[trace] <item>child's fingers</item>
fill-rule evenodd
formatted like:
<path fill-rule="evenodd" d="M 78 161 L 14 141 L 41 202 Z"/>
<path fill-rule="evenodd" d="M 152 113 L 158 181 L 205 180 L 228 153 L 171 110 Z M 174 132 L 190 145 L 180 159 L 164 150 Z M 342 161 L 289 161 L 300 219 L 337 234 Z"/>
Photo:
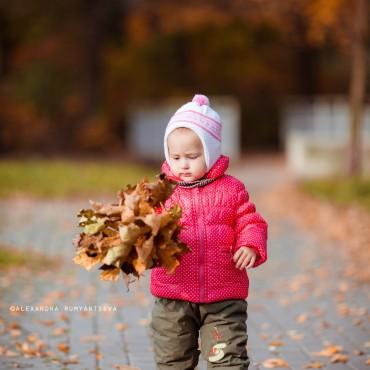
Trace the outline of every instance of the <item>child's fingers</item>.
<path fill-rule="evenodd" d="M 241 269 L 243 268 L 243 264 L 248 263 L 248 255 L 246 255 L 242 254 L 238 259 L 236 263 L 236 268 Z"/>
<path fill-rule="evenodd" d="M 250 256 L 246 256 L 248 257 L 244 259 L 240 267 L 240 270 L 243 270 L 250 261 Z"/>
<path fill-rule="evenodd" d="M 250 260 L 249 264 L 245 267 L 246 269 L 251 268 L 254 264 L 256 260 L 256 258 L 257 257 L 253 256 L 252 257 Z"/>
<path fill-rule="evenodd" d="M 235 252 L 235 253 L 233 257 L 233 260 L 236 262 L 239 258 L 243 252 L 243 250 L 239 249 Z"/>
<path fill-rule="evenodd" d="M 236 255 L 236 259 L 235 257 L 234 260 L 236 268 L 240 268 L 241 265 L 243 261 L 244 260 L 242 255 L 240 253 L 237 257 Z"/>

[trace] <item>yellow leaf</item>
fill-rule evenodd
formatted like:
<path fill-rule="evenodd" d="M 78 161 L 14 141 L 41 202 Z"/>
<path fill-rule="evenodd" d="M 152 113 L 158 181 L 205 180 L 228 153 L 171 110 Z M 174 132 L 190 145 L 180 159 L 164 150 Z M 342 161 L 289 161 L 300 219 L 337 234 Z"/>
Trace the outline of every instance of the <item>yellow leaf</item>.
<path fill-rule="evenodd" d="M 133 223 L 128 224 L 130 225 L 120 225 L 119 228 L 119 234 L 122 242 L 125 243 L 132 245 L 134 244 L 139 236 L 146 233 L 151 230 L 149 226 L 144 227 Z"/>
<path fill-rule="evenodd" d="M 91 235 L 95 234 L 104 228 L 105 224 L 105 221 L 108 219 L 104 217 L 105 218 L 97 218 L 95 223 L 87 224 L 84 228 L 84 232 L 89 235 Z"/>
<path fill-rule="evenodd" d="M 106 255 L 102 260 L 101 262 L 107 265 L 114 265 L 117 267 L 119 267 L 120 262 L 123 262 L 129 254 L 132 248 L 132 244 L 120 243 L 122 244 L 113 247 L 108 250 Z"/>
<path fill-rule="evenodd" d="M 89 270 L 95 265 L 100 262 L 101 262 L 101 256 L 91 257 L 87 256 L 86 252 L 84 251 L 74 257 L 73 260 L 76 264 L 83 266 L 85 269 Z"/>

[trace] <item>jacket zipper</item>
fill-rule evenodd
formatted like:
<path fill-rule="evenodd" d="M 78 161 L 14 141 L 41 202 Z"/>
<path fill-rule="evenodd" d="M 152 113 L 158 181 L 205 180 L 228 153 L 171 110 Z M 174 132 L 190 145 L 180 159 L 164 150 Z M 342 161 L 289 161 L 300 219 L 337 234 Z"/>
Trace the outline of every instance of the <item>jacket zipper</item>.
<path fill-rule="evenodd" d="M 205 280 L 204 251 L 204 226 L 202 218 L 202 210 L 200 206 L 200 191 L 199 187 L 196 187 L 197 191 L 196 202 L 197 207 L 196 212 L 197 210 L 198 220 L 197 220 L 199 227 L 199 267 L 200 297 L 200 302 L 204 302 L 205 294 Z"/>

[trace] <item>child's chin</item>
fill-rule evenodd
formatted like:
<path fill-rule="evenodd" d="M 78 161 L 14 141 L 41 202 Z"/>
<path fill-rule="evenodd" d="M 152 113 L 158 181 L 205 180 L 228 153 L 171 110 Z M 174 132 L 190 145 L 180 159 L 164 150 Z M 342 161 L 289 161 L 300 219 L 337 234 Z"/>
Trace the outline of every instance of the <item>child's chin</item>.
<path fill-rule="evenodd" d="M 187 177 L 180 177 L 182 181 L 189 182 L 195 181 L 200 179 L 200 177 L 194 176 L 191 176 Z"/>
<path fill-rule="evenodd" d="M 196 180 L 196 177 L 192 176 L 188 176 L 190 177 L 180 177 L 182 181 L 187 182 L 191 182 Z"/>

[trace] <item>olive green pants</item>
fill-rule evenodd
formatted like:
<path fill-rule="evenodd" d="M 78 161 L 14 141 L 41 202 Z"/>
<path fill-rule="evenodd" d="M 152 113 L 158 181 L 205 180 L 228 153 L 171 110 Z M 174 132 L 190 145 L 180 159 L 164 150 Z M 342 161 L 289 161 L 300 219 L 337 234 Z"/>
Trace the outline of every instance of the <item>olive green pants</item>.
<path fill-rule="evenodd" d="M 247 301 L 239 299 L 228 300 L 212 303 L 195 303 L 156 297 L 152 312 L 151 331 L 157 370 L 193 370 L 197 365 L 200 352 L 204 358 L 207 362 L 207 369 L 226 369 L 243 370 L 248 369 L 250 362 L 246 347 L 248 338 L 246 321 L 248 316 L 247 311 Z M 198 334 L 200 334 L 200 351 L 198 341 Z"/>

